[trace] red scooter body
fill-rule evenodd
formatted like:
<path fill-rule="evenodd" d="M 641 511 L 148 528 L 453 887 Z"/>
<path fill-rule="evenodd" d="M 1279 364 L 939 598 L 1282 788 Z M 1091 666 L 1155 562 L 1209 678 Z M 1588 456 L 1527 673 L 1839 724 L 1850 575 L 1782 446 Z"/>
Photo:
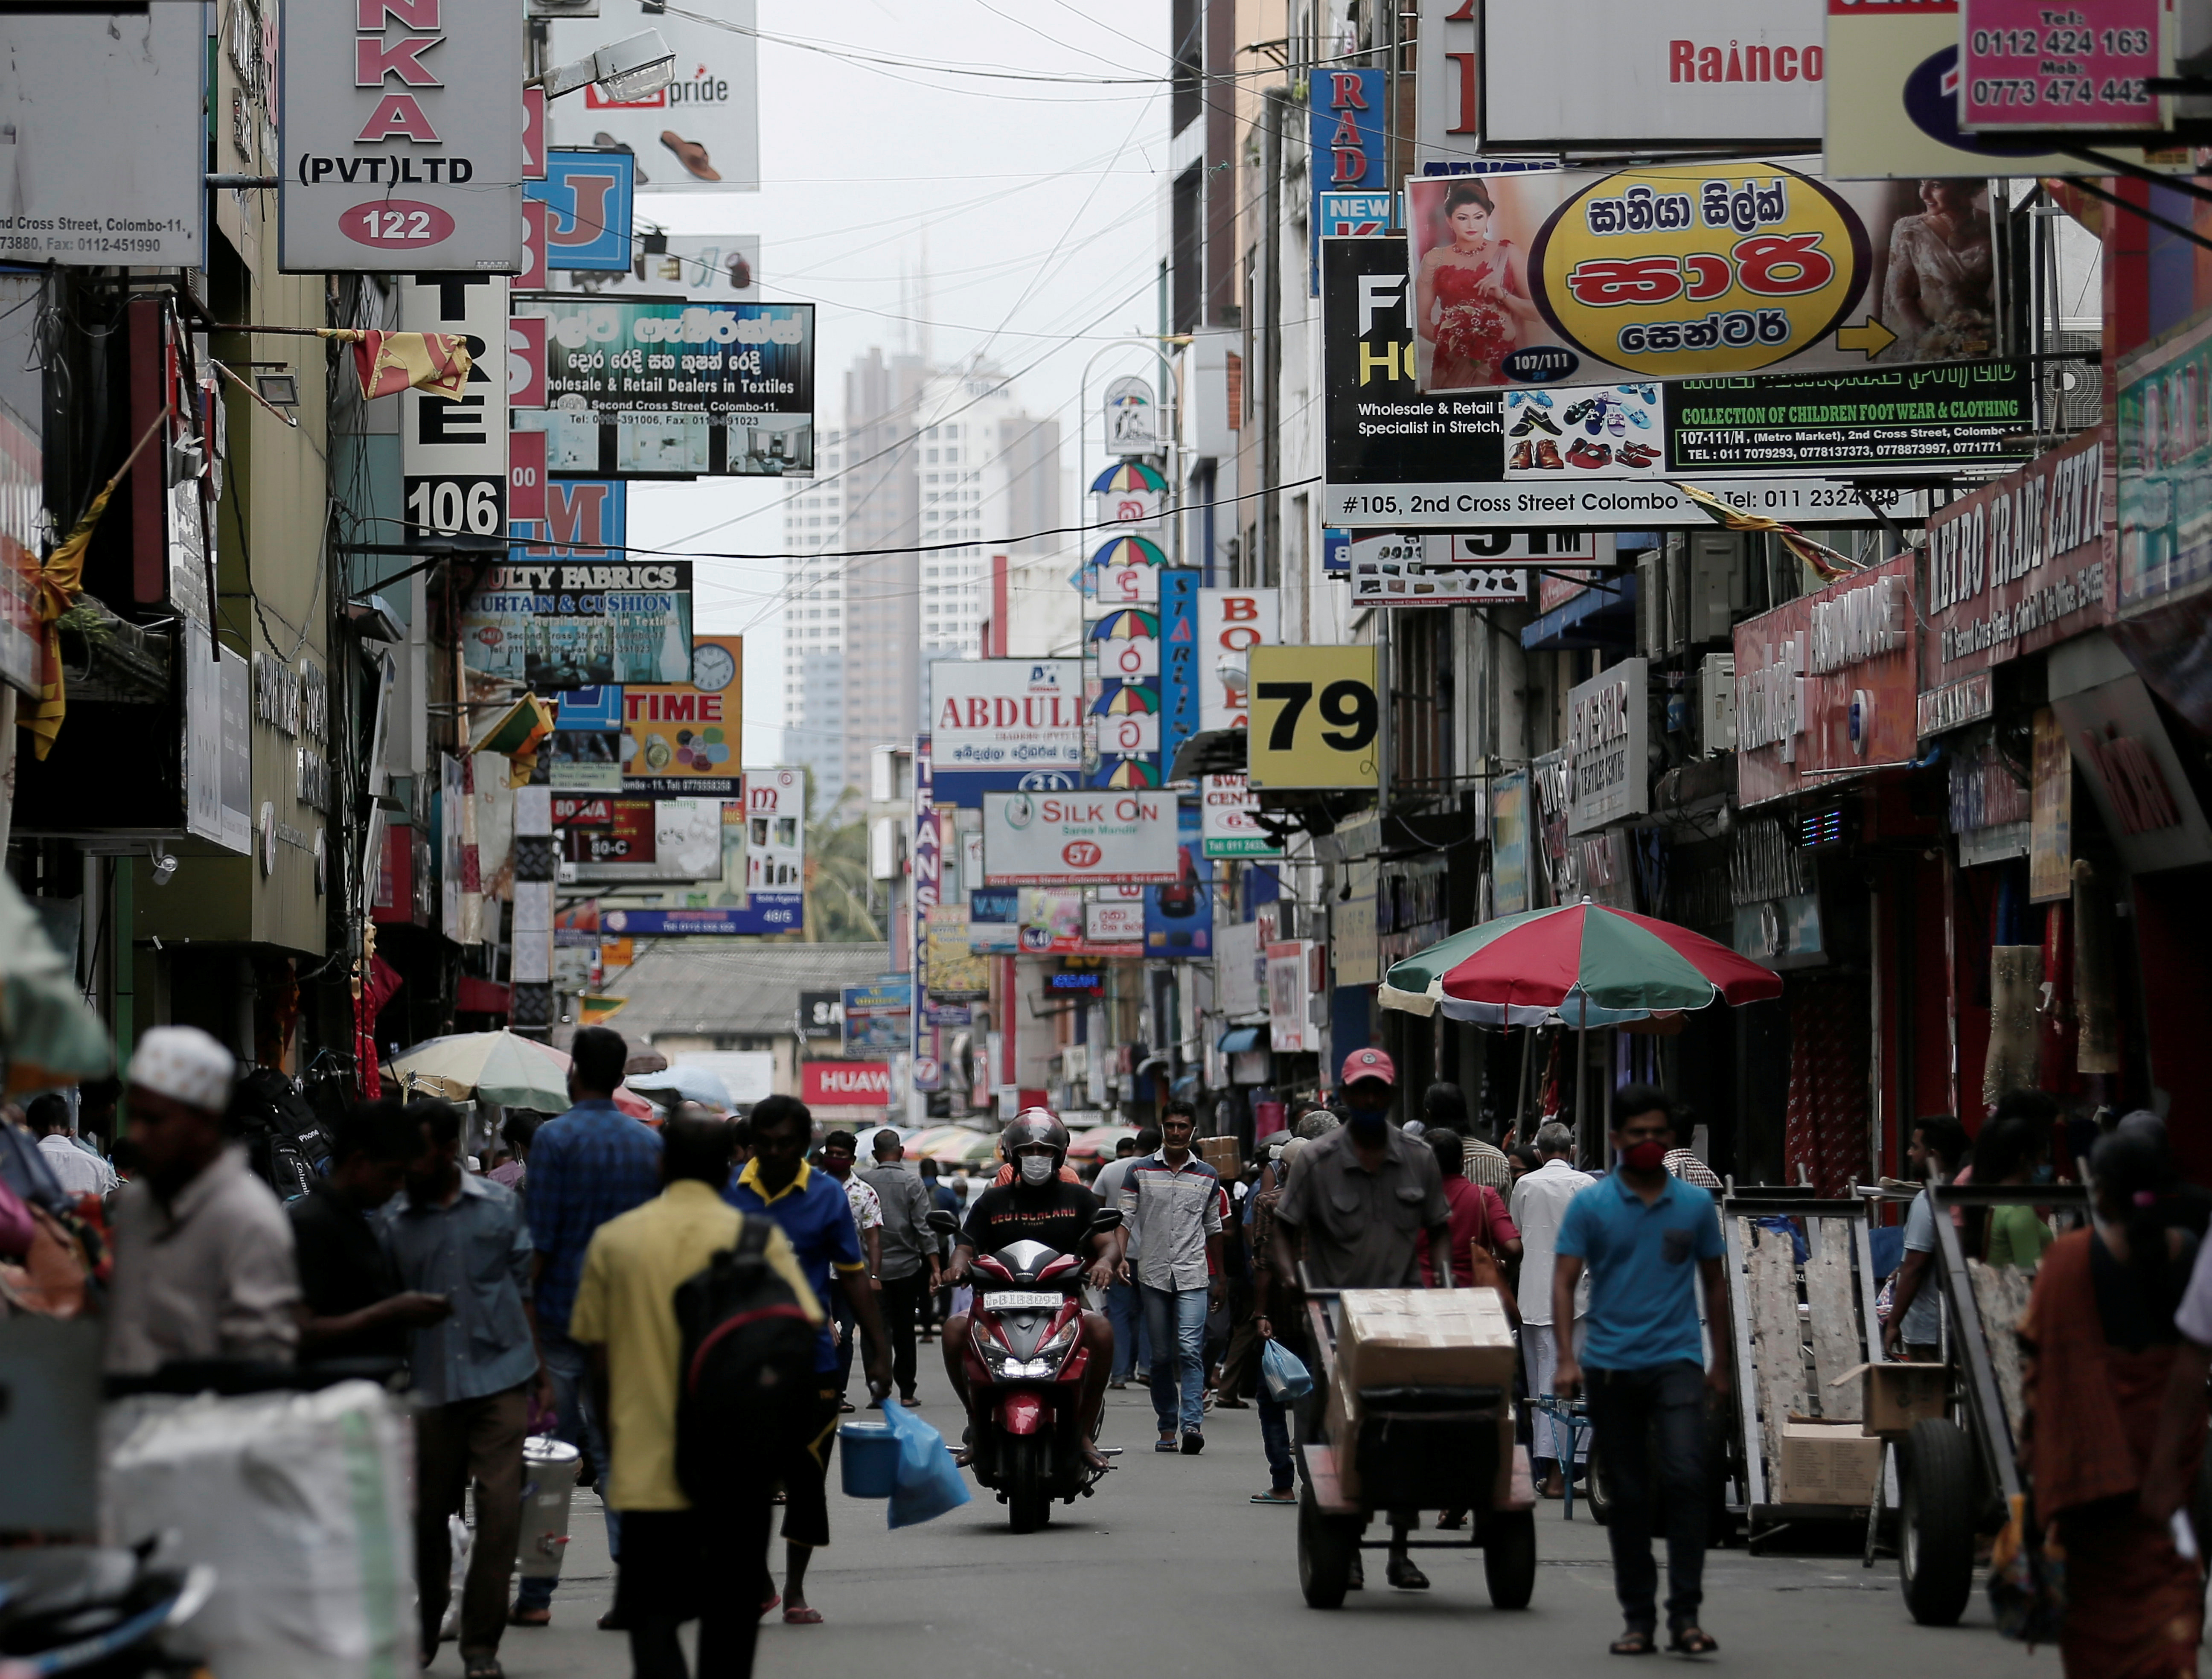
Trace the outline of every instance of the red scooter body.
<path fill-rule="evenodd" d="M 1082 1342 L 1081 1260 L 1025 1240 L 974 1260 L 969 1276 L 975 1292 L 964 1360 L 970 1396 L 971 1466 L 980 1483 L 994 1488 L 1009 1507 L 1011 1526 L 1018 1532 L 1031 1532 L 1046 1523 L 1052 1502 L 1088 1493 L 1095 1476 L 1084 1454 L 1085 1428 L 1081 1396 L 1090 1355 Z"/>

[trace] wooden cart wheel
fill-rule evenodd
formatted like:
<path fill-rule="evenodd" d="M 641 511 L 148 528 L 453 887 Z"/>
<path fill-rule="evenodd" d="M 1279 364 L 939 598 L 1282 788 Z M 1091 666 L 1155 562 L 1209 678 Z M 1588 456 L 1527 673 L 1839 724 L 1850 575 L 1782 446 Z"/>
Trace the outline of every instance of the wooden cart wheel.
<path fill-rule="evenodd" d="M 1899 1570 L 1905 1600 L 1914 1620 L 1922 1625 L 1951 1626 L 1960 1620 L 1971 1593 L 1975 1556 L 1975 1517 L 1982 1504 L 1979 1470 L 1972 1441 L 1963 1429 L 1947 1420 L 1924 1420 L 1915 1425 L 1900 1451 Z"/>
<path fill-rule="evenodd" d="M 1348 1589 L 1352 1566 L 1358 1554 L 1359 1538 L 1364 1524 L 1358 1518 L 1325 1515 L 1318 1506 L 1310 1484 L 1301 1487 L 1298 1508 L 1297 1557 L 1300 1588 L 1309 1606 L 1325 1609 L 1340 1607 Z"/>
<path fill-rule="evenodd" d="M 1536 1529 L 1533 1510 L 1486 1512 L 1478 1517 L 1488 1595 L 1494 1607 L 1504 1610 L 1526 1608 L 1533 1596 L 1537 1565 Z"/>

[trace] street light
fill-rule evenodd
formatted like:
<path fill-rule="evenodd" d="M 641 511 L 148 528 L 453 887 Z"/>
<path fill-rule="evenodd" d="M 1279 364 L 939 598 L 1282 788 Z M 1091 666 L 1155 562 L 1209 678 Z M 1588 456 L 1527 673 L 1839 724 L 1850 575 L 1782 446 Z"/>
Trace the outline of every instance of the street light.
<path fill-rule="evenodd" d="M 590 56 L 533 76 L 525 85 L 542 87 L 549 100 L 597 82 L 613 102 L 628 103 L 646 99 L 665 88 L 672 78 L 674 53 L 657 30 L 649 30 L 599 48 Z"/>

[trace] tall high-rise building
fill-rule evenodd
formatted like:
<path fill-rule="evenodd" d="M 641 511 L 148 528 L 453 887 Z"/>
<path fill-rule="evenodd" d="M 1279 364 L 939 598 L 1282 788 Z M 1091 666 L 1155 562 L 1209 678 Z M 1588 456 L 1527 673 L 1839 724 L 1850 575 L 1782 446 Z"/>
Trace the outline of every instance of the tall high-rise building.
<path fill-rule="evenodd" d="M 785 761 L 810 767 L 818 814 L 849 790 L 866 792 L 870 751 L 878 745 L 909 745 L 926 723 L 929 660 L 978 654 L 982 623 L 991 611 L 992 556 L 1026 557 L 1069 545 L 1067 538 L 1044 534 L 1062 523 L 1059 422 L 1025 414 L 1004 377 L 988 367 L 931 371 L 918 356 L 871 350 L 847 373 L 845 425 L 820 437 L 818 482 L 785 504 L 785 549 L 793 555 L 785 605 Z"/>

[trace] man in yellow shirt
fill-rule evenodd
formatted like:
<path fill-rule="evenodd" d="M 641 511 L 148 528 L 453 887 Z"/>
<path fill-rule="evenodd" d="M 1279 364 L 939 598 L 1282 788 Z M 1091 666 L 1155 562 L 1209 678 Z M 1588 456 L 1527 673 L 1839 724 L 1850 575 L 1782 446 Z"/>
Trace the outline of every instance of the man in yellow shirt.
<path fill-rule="evenodd" d="M 600 1226 L 586 1251 L 569 1334 L 589 1348 L 599 1414 L 610 1418 L 611 1465 L 605 1496 L 624 1521 L 616 1609 L 628 1625 L 636 1679 L 687 1679 L 677 1629 L 684 1620 L 700 1618 L 700 1679 L 742 1679 L 751 1672 L 760 1606 L 755 1592 L 767 1573 L 772 1471 L 741 1509 L 696 1512 L 681 1491 L 675 1471 L 682 1337 L 673 1302 L 678 1287 L 707 1267 L 714 1253 L 736 1245 L 746 1217 L 721 1198 L 732 1167 L 734 1133 L 731 1125 L 688 1104 L 662 1131 L 662 1192 L 658 1197 Z M 769 1233 L 764 1256 L 815 1325 L 823 1313 L 781 1229 Z"/>

